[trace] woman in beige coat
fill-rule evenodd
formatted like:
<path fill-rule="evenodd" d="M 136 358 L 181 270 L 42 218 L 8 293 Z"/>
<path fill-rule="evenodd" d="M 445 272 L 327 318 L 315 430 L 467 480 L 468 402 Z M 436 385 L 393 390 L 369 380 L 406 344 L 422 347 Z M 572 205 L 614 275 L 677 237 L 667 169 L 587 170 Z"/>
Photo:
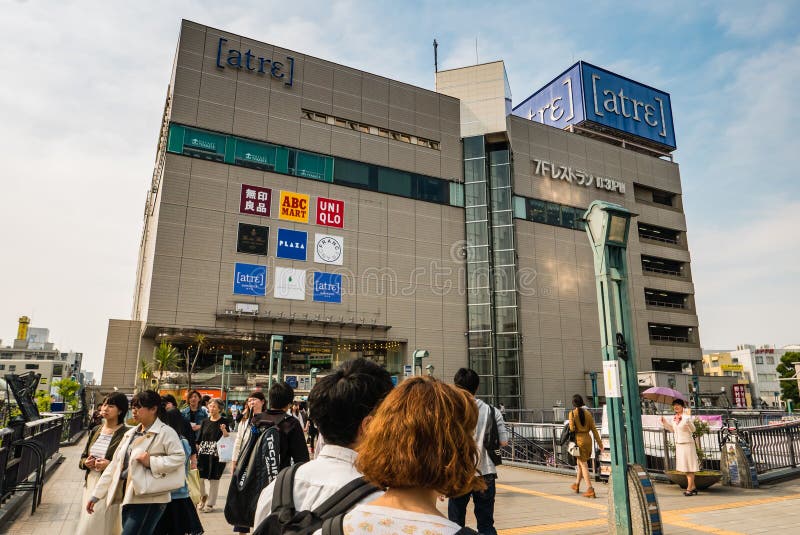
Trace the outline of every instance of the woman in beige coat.
<path fill-rule="evenodd" d="M 183 475 L 185 453 L 177 433 L 157 418 L 162 409 L 160 395 L 150 390 L 135 394 L 131 403 L 134 420 L 139 424 L 125 434 L 111 461 L 98 482 L 86 507 L 88 513 L 93 514 L 95 504 L 104 498 L 107 506 L 118 503 L 122 504 L 122 535 L 151 534 L 171 498 L 170 489 L 162 493 L 140 494 L 136 491 L 148 477 L 163 478 L 179 469 Z M 176 489 L 182 486 L 185 477 L 181 477 Z"/>
<path fill-rule="evenodd" d="M 683 495 L 688 496 L 697 495 L 697 490 L 695 484 L 695 474 L 700 468 L 693 435 L 695 428 L 690 412 L 685 406 L 685 401 L 676 398 L 673 402 L 674 417 L 672 422 L 662 416 L 661 421 L 665 428 L 675 434 L 676 471 L 685 473 L 687 477 L 687 488 Z"/>

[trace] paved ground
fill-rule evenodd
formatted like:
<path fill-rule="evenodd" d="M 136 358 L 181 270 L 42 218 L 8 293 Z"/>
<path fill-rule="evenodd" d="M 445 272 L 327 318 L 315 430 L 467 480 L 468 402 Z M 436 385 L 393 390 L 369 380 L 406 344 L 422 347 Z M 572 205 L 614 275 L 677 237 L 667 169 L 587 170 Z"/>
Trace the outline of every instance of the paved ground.
<path fill-rule="evenodd" d="M 686 498 L 675 485 L 656 485 L 664 523 L 664 532 L 669 535 L 710 533 L 720 535 L 771 533 L 795 533 L 800 522 L 800 480 L 753 490 L 745 490 L 716 486 L 697 496 Z M 570 478 L 531 470 L 501 467 L 497 498 L 496 526 L 500 535 L 519 535 L 539 533 L 568 534 L 606 534 L 607 512 L 606 500 L 608 490 L 605 485 L 597 484 L 598 500 L 586 499 L 569 491 Z M 27 535 L 65 535 L 74 533 L 81 506 L 83 474 L 76 466 L 83 444 L 61 449 L 67 460 L 48 478 L 41 507 L 31 517 L 29 503 L 21 508 L 10 525 L 0 526 L 0 533 Z M 200 516 L 208 534 L 232 534 L 220 510 Z M 227 487 L 227 478 L 221 483 L 221 495 Z"/>

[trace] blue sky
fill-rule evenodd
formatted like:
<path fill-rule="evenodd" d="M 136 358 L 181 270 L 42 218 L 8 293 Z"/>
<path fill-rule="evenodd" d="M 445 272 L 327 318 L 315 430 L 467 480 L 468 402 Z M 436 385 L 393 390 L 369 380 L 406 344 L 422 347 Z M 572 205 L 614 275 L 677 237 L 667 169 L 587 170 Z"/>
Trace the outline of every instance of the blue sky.
<path fill-rule="evenodd" d="M 795 125 L 800 124 L 796 93 L 800 82 L 800 11 L 796 2 L 411 2 L 127 2 L 32 2 L 0 0 L 0 31 L 4 37 L 4 76 L 0 87 L 2 207 L 0 214 L 4 260 L 0 265 L 0 332 L 4 345 L 13 341 L 17 316 L 32 315 L 34 326 L 47 326 L 60 348 L 86 352 L 89 368 L 100 371 L 108 317 L 130 318 L 143 204 L 152 171 L 155 144 L 181 17 L 428 88 L 433 88 L 432 39 L 439 40 L 440 69 L 469 65 L 478 62 L 505 59 L 515 105 L 580 58 L 671 93 L 683 187 L 702 344 L 707 348 L 730 348 L 742 343 L 783 345 L 800 341 L 794 317 L 800 297 L 800 187 L 796 178 L 800 148 Z"/>

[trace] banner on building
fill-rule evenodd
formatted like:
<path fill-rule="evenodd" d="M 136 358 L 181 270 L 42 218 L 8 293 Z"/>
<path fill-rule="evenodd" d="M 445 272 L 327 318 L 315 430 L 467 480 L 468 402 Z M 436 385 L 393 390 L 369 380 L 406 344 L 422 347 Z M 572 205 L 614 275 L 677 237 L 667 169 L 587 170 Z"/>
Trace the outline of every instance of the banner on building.
<path fill-rule="evenodd" d="M 326 198 L 318 196 L 316 206 L 316 223 L 320 225 L 339 228 L 343 228 L 344 220 L 344 201 Z"/>
<path fill-rule="evenodd" d="M 747 408 L 746 391 L 746 385 L 742 384 L 732 384 L 732 390 L 734 401 L 735 406 L 738 408 Z"/>
<path fill-rule="evenodd" d="M 277 236 L 276 257 L 286 259 L 302 261 L 307 261 L 307 246 L 308 232 L 297 231 L 289 229 L 279 228 L 277 232 Z"/>
<path fill-rule="evenodd" d="M 251 295 L 262 296 L 266 295 L 267 266 L 242 263 L 236 263 L 235 265 L 233 293 L 241 295 Z"/>
<path fill-rule="evenodd" d="M 334 303 L 341 303 L 341 287 L 342 277 L 340 274 L 319 272 L 314 272 L 314 280 L 313 301 L 317 302 Z"/>
<path fill-rule="evenodd" d="M 240 209 L 241 213 L 270 217 L 271 209 L 271 189 L 261 187 L 242 184 L 241 188 Z"/>
<path fill-rule="evenodd" d="M 306 299 L 305 298 L 306 271 L 300 269 L 277 267 L 275 269 L 275 276 L 274 297 L 279 299 L 302 300 Z"/>
<path fill-rule="evenodd" d="M 254 225 L 243 223 L 239 223 L 238 227 L 237 248 L 237 252 L 247 254 L 268 255 L 268 242 L 269 226 Z"/>
<path fill-rule="evenodd" d="M 279 218 L 285 220 L 303 223 L 308 223 L 309 215 L 309 195 L 286 191 L 280 191 L 279 214 Z"/>
<path fill-rule="evenodd" d="M 343 265 L 343 237 L 324 234 L 315 234 L 314 261 L 318 263 L 337 265 Z"/>

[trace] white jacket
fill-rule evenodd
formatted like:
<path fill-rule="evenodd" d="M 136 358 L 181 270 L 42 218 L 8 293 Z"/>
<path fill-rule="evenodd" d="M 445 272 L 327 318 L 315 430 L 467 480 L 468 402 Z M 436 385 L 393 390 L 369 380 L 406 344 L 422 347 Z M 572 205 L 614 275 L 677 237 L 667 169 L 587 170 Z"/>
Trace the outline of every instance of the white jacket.
<path fill-rule="evenodd" d="M 144 478 L 147 470 L 155 474 L 165 474 L 183 468 L 186 457 L 180 439 L 175 431 L 157 418 L 144 435 L 139 437 L 134 441 L 129 461 L 128 477 L 123 497 L 120 478 L 126 453 L 138 426 L 129 430 L 123 437 L 109 465 L 104 471 L 92 494 L 96 498 L 101 499 L 106 498 L 106 502 L 109 506 L 115 503 L 130 504 L 167 503 L 171 501 L 170 491 L 160 494 L 137 495 L 134 490 L 133 480 Z M 134 459 L 146 451 L 150 453 L 150 468 L 146 467 Z"/>

